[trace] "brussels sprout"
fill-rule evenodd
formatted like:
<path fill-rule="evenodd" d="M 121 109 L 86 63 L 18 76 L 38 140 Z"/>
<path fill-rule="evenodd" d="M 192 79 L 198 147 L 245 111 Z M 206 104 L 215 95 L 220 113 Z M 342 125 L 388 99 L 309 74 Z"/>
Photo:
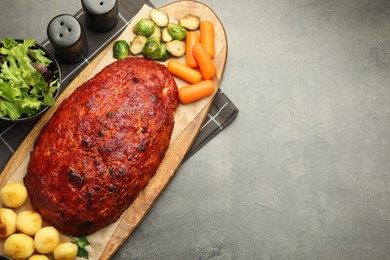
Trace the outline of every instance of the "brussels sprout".
<path fill-rule="evenodd" d="M 200 17 L 196 15 L 192 14 L 187 14 L 179 20 L 179 25 L 180 25 L 186 29 L 191 30 L 196 30 L 199 28 L 200 24 Z"/>
<path fill-rule="evenodd" d="M 161 39 L 159 39 L 155 37 L 150 37 L 152 38 L 148 38 L 145 44 L 143 51 L 143 56 L 148 59 L 155 60 L 159 58 L 161 53 L 162 44 L 160 40 Z"/>
<path fill-rule="evenodd" d="M 157 25 L 161 27 L 165 27 L 168 23 L 169 21 L 169 17 L 167 13 L 159 9 L 152 9 L 149 15 L 151 20 L 153 20 Z"/>
<path fill-rule="evenodd" d="M 152 35 L 154 31 L 155 27 L 155 23 L 151 20 L 147 18 L 143 18 L 145 19 L 142 19 L 136 23 L 133 29 L 133 32 L 138 35 L 142 35 L 148 37 Z"/>
<path fill-rule="evenodd" d="M 167 27 L 164 27 L 162 31 L 162 37 L 161 35 L 162 41 L 167 42 L 172 41 L 173 39 L 171 35 L 169 33 Z"/>
<path fill-rule="evenodd" d="M 166 44 L 165 43 L 161 43 L 161 49 L 160 56 L 156 59 L 159 61 L 165 61 L 169 59 L 171 55 L 170 54 L 167 50 L 166 48 Z"/>
<path fill-rule="evenodd" d="M 169 53 L 176 57 L 180 57 L 184 55 L 186 51 L 186 45 L 184 41 L 174 40 L 166 43 L 166 48 Z"/>
<path fill-rule="evenodd" d="M 186 37 L 186 33 L 187 33 L 186 29 L 178 24 L 169 23 L 167 26 L 168 31 L 171 36 L 172 36 L 174 40 L 182 40 Z"/>
<path fill-rule="evenodd" d="M 147 39 L 146 37 L 141 35 L 136 35 L 131 42 L 130 50 L 131 54 L 136 55 L 140 54 L 143 51 L 145 43 L 146 43 Z"/>
<path fill-rule="evenodd" d="M 113 57 L 119 60 L 121 60 L 129 56 L 129 45 L 126 41 L 122 40 L 119 40 L 115 42 L 113 46 Z"/>
<path fill-rule="evenodd" d="M 154 31 L 152 35 L 148 36 L 151 37 L 161 38 L 161 33 L 162 35 L 161 28 L 157 25 L 155 25 Z"/>

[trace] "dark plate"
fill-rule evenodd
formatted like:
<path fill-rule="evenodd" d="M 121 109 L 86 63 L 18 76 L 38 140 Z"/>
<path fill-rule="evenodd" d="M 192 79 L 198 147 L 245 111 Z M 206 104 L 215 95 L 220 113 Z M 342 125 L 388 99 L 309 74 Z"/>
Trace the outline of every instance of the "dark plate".
<path fill-rule="evenodd" d="M 29 116 L 24 115 L 21 117 L 17 119 L 13 120 L 8 117 L 0 117 L 0 121 L 1 120 L 9 122 L 27 122 L 35 120 L 41 117 L 46 111 L 50 109 L 50 106 L 47 106 L 42 109 L 33 115 Z M 61 73 L 60 69 L 59 64 L 54 56 L 46 48 L 41 45 L 37 43 L 36 42 L 35 48 L 38 48 L 44 51 L 46 57 L 53 61 L 48 68 L 50 71 L 54 71 L 58 70 L 58 74 L 60 85 L 61 83 Z M 57 98 L 59 93 L 59 89 L 58 89 L 53 93 L 53 98 L 55 99 Z M 16 39 L 18 40 L 14 40 L 18 42 L 23 42 L 23 40 Z M 2 47 L 3 46 L 1 42 L 0 43 L 0 47 Z"/>

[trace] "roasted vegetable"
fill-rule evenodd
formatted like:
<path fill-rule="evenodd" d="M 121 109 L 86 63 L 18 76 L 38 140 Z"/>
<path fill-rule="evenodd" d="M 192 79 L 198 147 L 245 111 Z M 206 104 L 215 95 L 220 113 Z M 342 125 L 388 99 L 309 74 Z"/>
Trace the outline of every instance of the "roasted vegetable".
<path fill-rule="evenodd" d="M 15 233 L 16 229 L 16 225 L 17 215 L 12 209 L 5 208 L 1 208 L 0 211 L 0 238 L 4 238 L 9 236 L 14 233 Z"/>
<path fill-rule="evenodd" d="M 165 61 L 169 59 L 170 58 L 170 54 L 167 50 L 166 47 L 166 43 L 162 42 L 161 45 L 161 49 L 160 56 L 156 59 L 159 61 Z"/>
<path fill-rule="evenodd" d="M 162 33 L 161 37 L 163 42 L 168 42 L 173 40 L 173 38 L 168 31 L 168 28 L 166 27 L 164 27 L 162 31 Z"/>
<path fill-rule="evenodd" d="M 33 238 L 25 234 L 21 233 L 15 233 L 17 234 L 13 234 L 9 237 L 8 237 L 4 243 L 4 254 L 12 258 L 13 259 L 27 259 L 33 254 L 34 250 Z"/>
<path fill-rule="evenodd" d="M 176 40 L 171 41 L 166 43 L 166 48 L 169 53 L 176 57 L 180 57 L 184 55 L 186 50 L 186 46 L 184 42 L 182 41 Z"/>
<path fill-rule="evenodd" d="M 36 255 L 32 255 L 32 256 L 27 259 L 29 260 L 50 260 L 47 256 L 43 255 L 38 255 L 38 254 Z"/>
<path fill-rule="evenodd" d="M 151 37 L 155 37 L 161 39 L 161 33 L 162 35 L 161 28 L 157 25 L 155 25 L 154 31 L 152 35 L 148 36 Z"/>
<path fill-rule="evenodd" d="M 53 254 L 55 260 L 71 259 L 75 259 L 77 255 L 78 249 L 78 248 L 77 244 L 70 242 L 65 242 L 61 243 L 54 249 Z"/>
<path fill-rule="evenodd" d="M 174 40 L 181 40 L 185 39 L 187 31 L 186 30 L 186 29 L 178 24 L 169 23 L 167 26 L 168 31 L 170 35 L 171 35 Z"/>
<path fill-rule="evenodd" d="M 24 204 L 27 199 L 28 194 L 26 189 L 24 185 L 20 183 L 10 182 L 9 182 L 0 189 L 0 198 L 2 203 L 8 207 L 13 208 L 17 208 Z M 0 92 L 1 94 L 1 89 Z"/>
<path fill-rule="evenodd" d="M 60 242 L 60 236 L 58 231 L 52 226 L 47 226 L 42 228 L 35 234 L 34 239 L 34 246 L 36 250 L 40 253 L 46 254 L 47 253 L 51 253 Z"/>
<path fill-rule="evenodd" d="M 121 60 L 129 56 L 130 50 L 129 44 L 124 40 L 119 40 L 115 42 L 113 46 L 113 57 L 119 60 Z"/>
<path fill-rule="evenodd" d="M 18 230 L 28 235 L 32 236 L 36 234 L 42 227 L 42 219 L 41 215 L 37 212 L 29 210 L 22 212 L 18 214 L 16 221 L 16 226 Z"/>
<path fill-rule="evenodd" d="M 167 13 L 159 9 L 152 9 L 149 15 L 150 19 L 154 22 L 159 26 L 161 27 L 165 27 L 169 22 L 169 17 Z"/>
<path fill-rule="evenodd" d="M 145 44 L 148 38 L 142 35 L 136 35 L 131 42 L 130 48 L 130 52 L 132 55 L 136 55 L 141 54 L 144 48 Z"/>
<path fill-rule="evenodd" d="M 180 19 L 179 20 L 179 25 L 185 28 L 185 29 L 192 30 L 196 30 L 199 28 L 200 22 L 200 17 L 196 15 L 192 14 L 188 14 L 186 15 Z"/>
<path fill-rule="evenodd" d="M 151 19 L 145 18 L 143 19 L 142 19 L 136 23 L 133 29 L 133 32 L 138 35 L 142 35 L 148 37 L 152 35 L 154 31 L 155 27 L 155 24 Z"/>
<path fill-rule="evenodd" d="M 145 44 L 143 51 L 143 56 L 148 59 L 154 60 L 158 59 L 161 55 L 162 42 L 158 38 L 152 37 L 153 38 L 148 38 Z"/>

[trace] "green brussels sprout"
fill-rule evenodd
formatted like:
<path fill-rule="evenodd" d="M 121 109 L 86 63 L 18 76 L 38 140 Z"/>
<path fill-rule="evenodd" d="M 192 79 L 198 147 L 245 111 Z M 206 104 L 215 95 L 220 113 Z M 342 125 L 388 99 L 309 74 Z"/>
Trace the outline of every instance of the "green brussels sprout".
<path fill-rule="evenodd" d="M 144 46 L 147 40 L 146 36 L 138 35 L 136 36 L 135 36 L 131 42 L 130 49 L 131 54 L 136 55 L 142 53 Z"/>
<path fill-rule="evenodd" d="M 166 45 L 163 41 L 161 44 L 161 50 L 160 55 L 157 59 L 158 61 L 162 61 L 162 62 L 167 60 L 169 59 L 171 55 L 170 54 L 167 50 L 166 47 Z"/>
<path fill-rule="evenodd" d="M 155 37 L 150 37 L 152 38 L 148 38 L 145 44 L 143 51 L 143 56 L 148 59 L 155 60 L 159 58 L 161 53 L 162 44 L 160 40 L 159 39 Z"/>
<path fill-rule="evenodd" d="M 133 32 L 138 35 L 142 35 L 148 37 L 152 35 L 155 29 L 155 23 L 151 20 L 147 18 L 144 18 L 137 22 L 133 28 Z"/>
<path fill-rule="evenodd" d="M 119 60 L 121 60 L 129 56 L 129 44 L 124 40 L 119 40 L 115 42 L 113 46 L 113 57 Z"/>
<path fill-rule="evenodd" d="M 187 31 L 186 30 L 186 29 L 178 24 L 169 23 L 167 26 L 167 29 L 169 33 L 172 37 L 173 39 L 177 40 L 181 40 L 185 39 Z"/>

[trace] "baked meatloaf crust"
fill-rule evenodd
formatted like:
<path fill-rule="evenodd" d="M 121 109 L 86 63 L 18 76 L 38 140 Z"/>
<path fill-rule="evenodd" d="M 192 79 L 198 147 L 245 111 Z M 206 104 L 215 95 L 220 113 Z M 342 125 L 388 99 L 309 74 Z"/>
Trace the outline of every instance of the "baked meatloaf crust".
<path fill-rule="evenodd" d="M 134 200 L 156 172 L 168 148 L 174 124 L 174 115 L 178 103 L 176 83 L 164 65 L 142 58 L 127 58 L 113 63 L 76 89 L 73 94 L 63 101 L 51 119 L 43 128 L 36 140 L 24 179 L 32 206 L 49 222 L 65 234 L 80 236 L 90 234 L 117 220 Z"/>

